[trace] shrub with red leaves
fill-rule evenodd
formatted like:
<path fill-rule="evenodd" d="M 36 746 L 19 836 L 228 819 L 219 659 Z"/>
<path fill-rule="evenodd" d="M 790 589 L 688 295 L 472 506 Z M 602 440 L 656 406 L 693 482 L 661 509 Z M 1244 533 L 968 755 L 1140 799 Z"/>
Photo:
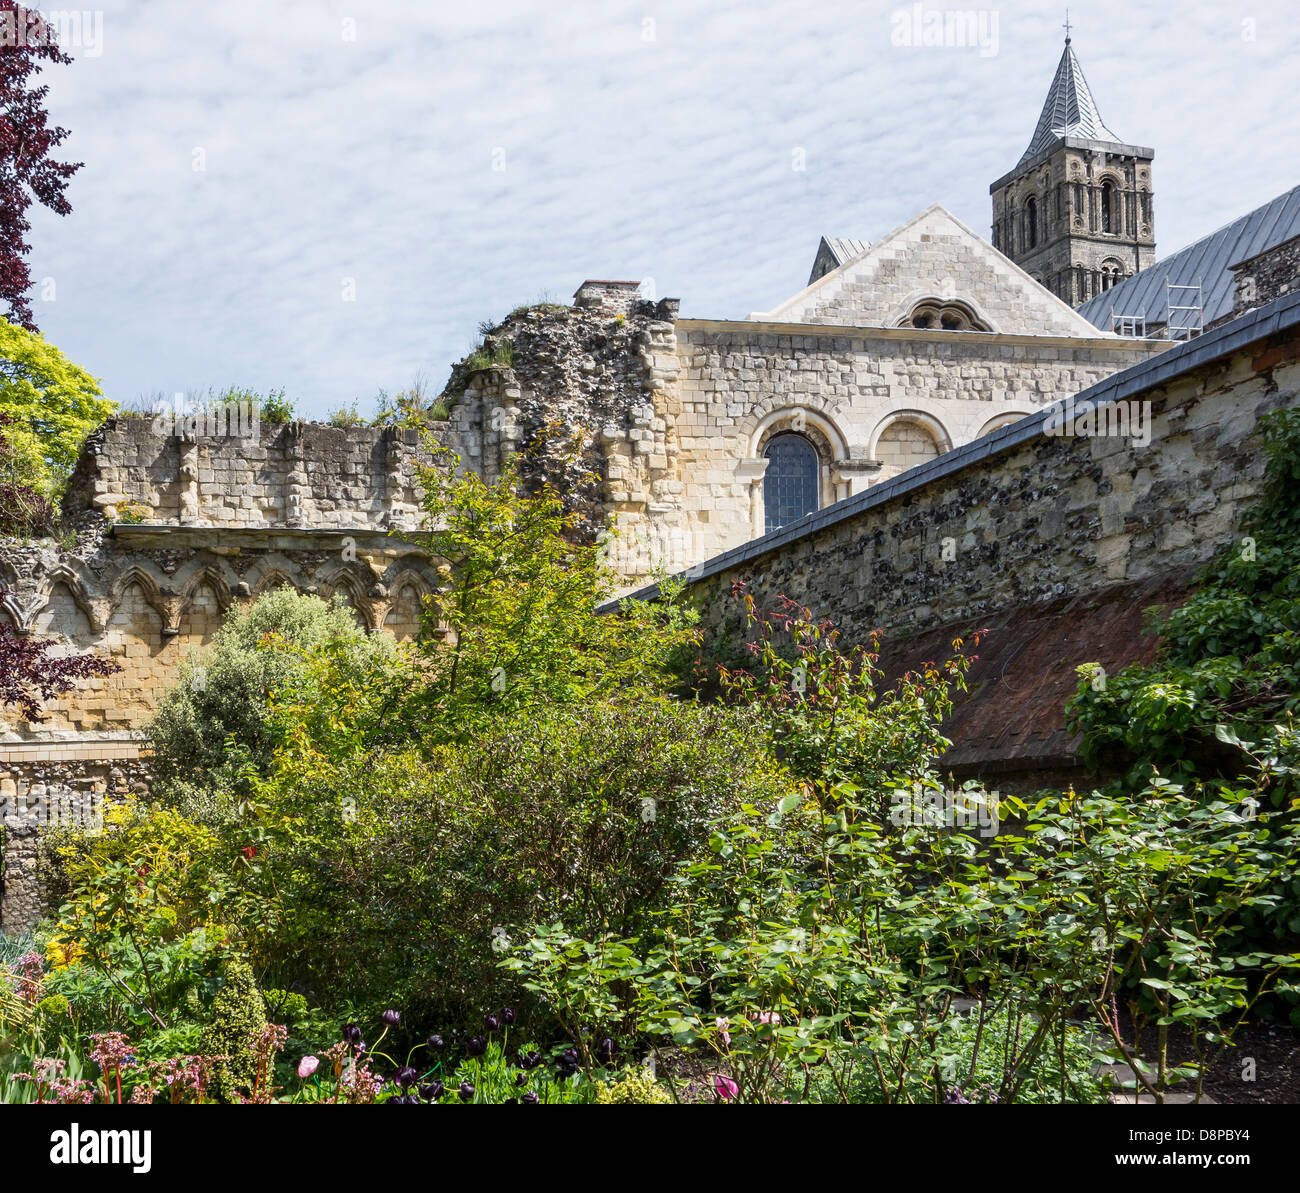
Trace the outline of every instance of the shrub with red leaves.
<path fill-rule="evenodd" d="M 17 634 L 6 621 L 0 619 L 0 705 L 17 707 L 23 720 L 36 724 L 47 719 L 42 710 L 43 703 L 73 688 L 79 681 L 96 676 L 107 676 L 121 669 L 113 660 L 87 654 L 61 657 L 51 655 L 58 643 Z M 0 590 L 0 598 L 9 594 Z"/>

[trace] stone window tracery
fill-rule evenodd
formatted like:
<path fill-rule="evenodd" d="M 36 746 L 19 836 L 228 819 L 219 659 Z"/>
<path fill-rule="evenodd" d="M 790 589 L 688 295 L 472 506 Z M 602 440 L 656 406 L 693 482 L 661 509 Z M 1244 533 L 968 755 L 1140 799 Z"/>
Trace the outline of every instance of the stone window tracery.
<path fill-rule="evenodd" d="M 968 331 L 990 331 L 989 327 L 976 316 L 972 308 L 960 301 L 930 298 L 919 301 L 900 322 L 899 326 L 909 326 L 920 329 Z"/>

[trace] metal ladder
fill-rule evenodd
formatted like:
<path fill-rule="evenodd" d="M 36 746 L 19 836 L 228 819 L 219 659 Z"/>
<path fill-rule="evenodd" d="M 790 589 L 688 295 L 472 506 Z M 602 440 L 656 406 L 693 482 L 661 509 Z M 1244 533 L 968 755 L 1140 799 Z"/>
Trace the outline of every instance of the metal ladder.
<path fill-rule="evenodd" d="M 1187 340 L 1201 335 L 1203 331 L 1203 306 L 1201 281 L 1194 284 L 1173 284 L 1165 277 L 1167 316 L 1166 337 L 1172 340 Z M 1173 301 L 1175 291 L 1181 292 L 1184 301 L 1177 304 Z M 1194 292 L 1195 298 L 1194 304 L 1185 301 L 1190 296 L 1188 292 Z"/>

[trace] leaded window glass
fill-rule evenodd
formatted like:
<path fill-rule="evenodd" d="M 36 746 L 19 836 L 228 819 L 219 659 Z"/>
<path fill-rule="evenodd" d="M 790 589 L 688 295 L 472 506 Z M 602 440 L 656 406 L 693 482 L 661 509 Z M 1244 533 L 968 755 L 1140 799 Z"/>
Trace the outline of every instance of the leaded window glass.
<path fill-rule="evenodd" d="M 805 436 L 793 433 L 784 433 L 773 437 L 764 454 L 769 461 L 764 480 L 765 529 L 768 533 L 819 509 L 820 463 L 817 451 Z"/>

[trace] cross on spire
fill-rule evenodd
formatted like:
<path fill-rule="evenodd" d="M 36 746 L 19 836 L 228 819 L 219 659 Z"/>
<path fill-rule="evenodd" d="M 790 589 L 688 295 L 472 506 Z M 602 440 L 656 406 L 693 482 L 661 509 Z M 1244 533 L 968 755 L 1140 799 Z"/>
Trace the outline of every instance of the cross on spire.
<path fill-rule="evenodd" d="M 1065 20 L 1064 24 L 1065 34 L 1065 44 L 1069 45 L 1071 41 L 1070 33 L 1071 27 L 1069 20 L 1068 7 L 1065 11 Z"/>

